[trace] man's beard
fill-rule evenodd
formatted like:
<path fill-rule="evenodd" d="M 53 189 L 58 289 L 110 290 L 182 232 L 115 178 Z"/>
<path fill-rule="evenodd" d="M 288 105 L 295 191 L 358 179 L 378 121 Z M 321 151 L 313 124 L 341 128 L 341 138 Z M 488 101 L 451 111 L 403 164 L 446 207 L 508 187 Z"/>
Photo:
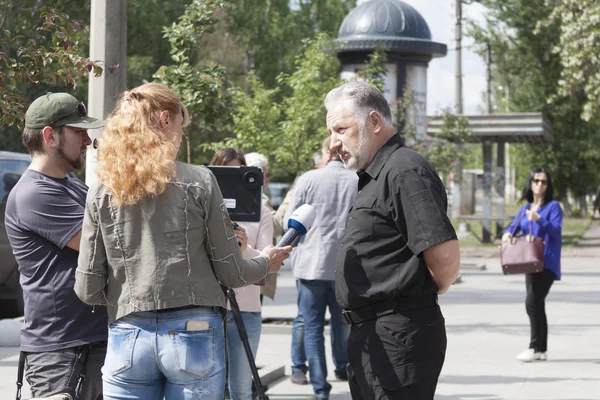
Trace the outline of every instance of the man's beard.
<path fill-rule="evenodd" d="M 73 171 L 79 170 L 83 168 L 83 165 L 84 161 L 82 161 L 81 157 L 73 158 L 68 157 L 64 151 L 64 142 L 59 144 L 57 148 L 57 153 L 61 159 L 67 163 L 67 164 L 73 168 L 72 172 Z"/>
<path fill-rule="evenodd" d="M 365 151 L 367 142 L 365 133 L 366 129 L 364 126 L 359 126 L 358 141 L 356 149 L 352 152 L 351 157 L 349 160 L 344 161 L 345 168 L 355 171 L 367 167 L 362 165 L 364 163 L 363 158 L 367 157 L 366 156 Z"/>

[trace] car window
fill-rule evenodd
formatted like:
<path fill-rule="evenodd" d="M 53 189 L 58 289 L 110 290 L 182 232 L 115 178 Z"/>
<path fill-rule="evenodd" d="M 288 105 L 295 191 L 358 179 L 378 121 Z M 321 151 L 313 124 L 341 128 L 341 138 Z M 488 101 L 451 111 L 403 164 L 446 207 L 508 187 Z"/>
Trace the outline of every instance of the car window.
<path fill-rule="evenodd" d="M 26 170 L 30 163 L 29 161 L 21 160 L 0 160 L 0 199 L 1 203 L 6 203 L 6 200 L 10 191 L 14 186 L 17 182 L 24 171 Z"/>

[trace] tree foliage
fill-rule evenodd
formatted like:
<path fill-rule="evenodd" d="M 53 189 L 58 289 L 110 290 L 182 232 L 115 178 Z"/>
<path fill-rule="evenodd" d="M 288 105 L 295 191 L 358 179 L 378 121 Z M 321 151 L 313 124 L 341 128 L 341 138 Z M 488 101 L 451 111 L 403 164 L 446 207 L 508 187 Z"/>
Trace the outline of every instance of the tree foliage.
<path fill-rule="evenodd" d="M 215 12 L 223 8 L 224 4 L 222 0 L 195 0 L 187 6 L 183 15 L 172 26 L 163 28 L 164 36 L 171 45 L 170 56 L 172 61 L 171 65 L 161 67 L 154 76 L 157 81 L 168 85 L 173 88 L 189 111 L 192 118 L 192 126 L 186 134 L 187 152 L 186 162 L 202 163 L 208 155 L 196 152 L 203 149 L 203 144 L 211 140 L 211 136 L 230 130 L 232 98 L 228 90 L 229 86 L 225 69 L 221 66 L 214 63 L 200 64 L 193 58 L 196 52 L 197 45 L 204 36 L 212 32 L 216 23 Z"/>
<path fill-rule="evenodd" d="M 561 85 L 566 75 L 575 73 L 564 68 L 560 56 L 556 51 L 561 42 L 561 23 L 538 24 L 534 21 L 550 21 L 554 11 L 553 6 L 544 0 L 480 0 L 488 9 L 486 25 L 471 25 L 468 32 L 480 46 L 482 54 L 486 43 L 490 44 L 492 51 L 495 107 L 515 112 L 542 112 L 548 119 L 553 127 L 554 139 L 553 143 L 516 145 L 511 147 L 516 150 L 512 155 L 516 161 L 517 175 L 522 182 L 529 170 L 537 166 L 545 166 L 552 174 L 558 196 L 564 200 L 569 192 L 577 196 L 592 192 L 600 182 L 600 175 L 596 166 L 600 161 L 600 142 L 598 117 L 586 121 L 580 118 L 587 100 L 581 93 L 568 96 L 560 95 Z"/>
<path fill-rule="evenodd" d="M 184 13 L 186 5 L 191 4 L 191 0 L 127 0 L 127 85 L 132 88 L 152 79 L 152 75 L 156 72 L 158 68 L 171 62 L 170 53 L 171 43 L 163 38 L 164 33 L 160 28 L 166 26 L 170 26 Z"/>
<path fill-rule="evenodd" d="M 559 41 L 553 50 L 559 57 L 562 68 L 561 75 L 558 85 L 558 95 L 566 97 L 575 96 L 584 96 L 584 102 L 582 116 L 584 120 L 589 121 L 594 117 L 600 117 L 600 6 L 597 0 L 560 0 L 555 6 L 547 19 L 538 23 L 538 31 L 542 32 L 550 26 L 556 26 L 560 31 Z"/>
<path fill-rule="evenodd" d="M 266 1 L 244 0 L 231 0 L 228 13 L 230 31 L 246 55 L 247 70 L 253 70 L 268 89 L 278 86 L 278 78 L 281 73 L 292 73 L 295 67 L 295 59 L 304 46 L 302 41 L 312 37 L 317 33 L 322 33 L 332 37 L 336 35 L 343 19 L 356 4 L 356 0 L 272 0 Z M 280 95 L 286 94 L 281 90 Z"/>
<path fill-rule="evenodd" d="M 312 157 L 313 153 L 320 148 L 321 143 L 327 134 L 325 122 L 326 111 L 322 102 L 329 91 L 339 85 L 339 76 L 340 64 L 336 57 L 331 53 L 324 51 L 334 49 L 333 42 L 326 34 L 318 34 L 315 39 L 306 40 L 304 51 L 297 56 L 295 62 L 296 69 L 291 75 L 283 74 L 277 79 L 282 84 L 286 84 L 291 90 L 291 94 L 282 101 L 285 117 L 280 126 L 290 151 L 276 155 L 277 161 L 285 163 L 290 162 L 296 173 L 312 168 L 313 164 Z"/>
<path fill-rule="evenodd" d="M 327 35 L 321 34 L 314 38 L 306 40 L 303 49 L 295 58 L 295 70 L 290 74 L 279 74 L 278 85 L 289 93 L 278 100 L 279 89 L 268 89 L 256 75 L 251 74 L 248 80 L 249 89 L 247 93 L 240 90 L 236 91 L 236 106 L 234 112 L 234 136 L 223 141 L 210 144 L 210 148 L 216 149 L 226 146 L 231 146 L 263 153 L 270 159 L 271 167 L 276 179 L 290 180 L 298 174 L 312 168 L 312 154 L 318 149 L 326 135 L 325 122 L 325 111 L 322 101 L 328 92 L 339 84 L 339 62 L 327 50 L 332 50 L 333 43 Z"/>
<path fill-rule="evenodd" d="M 5 150 L 22 151 L 20 131 L 24 122 L 24 115 L 28 105 L 33 99 L 46 91 L 60 90 L 76 92 L 81 81 L 87 84 L 86 76 L 90 71 L 99 76 L 102 72 L 101 62 L 82 56 L 82 49 L 86 49 L 89 32 L 85 23 L 71 16 L 47 7 L 39 7 L 41 2 L 26 1 L 20 2 L 0 1 L 0 94 L 1 117 L 0 122 L 0 148 Z"/>
<path fill-rule="evenodd" d="M 459 161 L 461 165 L 465 165 L 471 156 L 471 153 L 467 151 L 459 151 L 455 144 L 464 144 L 468 142 L 472 133 L 468 127 L 468 120 L 466 117 L 453 114 L 448 108 L 443 111 L 443 121 L 439 135 L 428 142 L 427 148 L 424 152 L 425 158 L 435 166 L 438 173 L 444 180 L 454 169 L 455 164 Z"/>

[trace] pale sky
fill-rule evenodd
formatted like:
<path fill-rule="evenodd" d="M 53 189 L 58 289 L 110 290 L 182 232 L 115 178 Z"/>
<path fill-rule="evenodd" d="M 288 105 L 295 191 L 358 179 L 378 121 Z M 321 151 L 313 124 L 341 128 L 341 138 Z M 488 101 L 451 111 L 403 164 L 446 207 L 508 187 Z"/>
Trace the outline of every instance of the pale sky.
<path fill-rule="evenodd" d="M 432 40 L 446 44 L 449 49 L 446 57 L 433 59 L 429 65 L 427 83 L 427 115 L 440 114 L 441 109 L 449 107 L 454 111 L 455 99 L 455 64 L 456 60 L 455 43 L 455 0 L 402 0 L 415 8 L 423 17 L 427 23 L 432 35 Z M 484 114 L 485 104 L 483 95 L 486 89 L 486 69 L 484 60 L 467 47 L 472 46 L 472 40 L 465 36 L 465 19 L 479 21 L 483 20 L 484 7 L 478 4 L 463 5 L 463 38 L 462 42 L 463 108 L 464 114 Z"/>

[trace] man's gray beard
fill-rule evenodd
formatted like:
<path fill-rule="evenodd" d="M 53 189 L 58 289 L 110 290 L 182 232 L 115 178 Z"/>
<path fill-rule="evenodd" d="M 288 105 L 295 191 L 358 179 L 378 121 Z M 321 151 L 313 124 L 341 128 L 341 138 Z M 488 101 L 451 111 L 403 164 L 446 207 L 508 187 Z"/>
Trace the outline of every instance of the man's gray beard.
<path fill-rule="evenodd" d="M 366 156 L 364 155 L 366 142 L 365 131 L 365 127 L 360 127 L 359 134 L 358 144 L 356 149 L 353 154 L 350 160 L 344 161 L 344 165 L 346 169 L 351 169 L 349 170 L 357 171 L 361 169 L 368 167 L 366 166 L 362 167 L 362 159 Z"/>

